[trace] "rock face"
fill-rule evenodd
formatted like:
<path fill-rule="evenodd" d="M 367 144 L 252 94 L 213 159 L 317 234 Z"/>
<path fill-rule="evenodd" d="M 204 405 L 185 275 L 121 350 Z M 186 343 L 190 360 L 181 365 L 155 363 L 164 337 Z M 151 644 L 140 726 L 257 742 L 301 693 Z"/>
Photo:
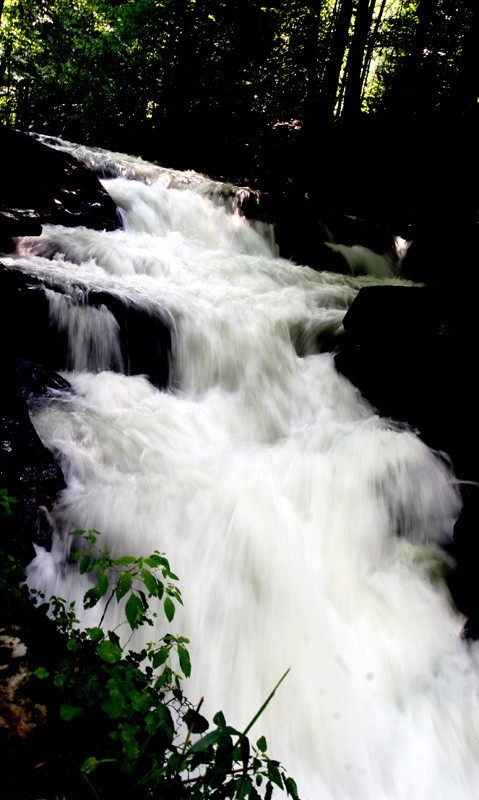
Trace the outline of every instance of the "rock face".
<path fill-rule="evenodd" d="M 57 494 L 64 486 L 62 474 L 51 453 L 43 446 L 30 421 L 27 404 L 52 392 L 69 391 L 69 384 L 57 372 L 72 367 L 68 329 L 52 326 L 49 303 L 41 281 L 18 270 L 0 267 L 0 295 L 1 339 L 4 344 L 3 390 L 0 396 L 0 488 L 8 488 L 9 494 L 20 498 L 20 503 L 14 507 L 14 517 L 0 520 L 11 547 L 27 561 L 33 555 L 31 541 L 48 547 L 51 534 L 48 516 Z M 54 287 L 48 290 L 74 314 L 86 312 L 88 307 L 100 308 L 114 317 L 118 328 L 118 359 L 113 363 L 104 363 L 102 367 L 130 374 L 145 374 L 158 389 L 168 386 L 170 371 L 171 335 L 167 324 L 148 315 L 144 310 L 124 304 L 121 299 L 106 292 L 72 290 L 72 297 L 64 294 L 65 288 Z"/>
<path fill-rule="evenodd" d="M 70 155 L 51 148 L 35 140 L 32 136 L 0 126 L 0 149 L 6 154 L 11 168 L 3 173 L 0 185 L 0 249 L 4 252 L 14 252 L 13 236 L 38 235 L 41 231 L 41 225 L 45 223 L 59 224 L 67 226 L 84 226 L 96 229 L 112 230 L 120 226 L 115 204 L 107 193 L 94 173 Z"/>
<path fill-rule="evenodd" d="M 145 374 L 157 388 L 164 388 L 168 385 L 170 373 L 171 335 L 168 323 L 152 317 L 141 307 L 128 304 L 119 297 L 106 291 L 85 290 L 72 285 L 71 291 L 52 282 L 46 287 L 41 280 L 17 270 L 0 266 L 0 307 L 5 325 L 8 320 L 8 327 L 3 334 L 9 342 L 13 359 L 42 364 L 54 372 L 72 368 L 68 330 L 68 314 L 81 313 L 89 307 L 100 309 L 111 314 L 118 326 L 119 354 L 110 362 L 101 364 L 100 368 L 121 371 L 126 374 Z M 56 325 L 50 313 L 50 301 L 44 289 L 49 289 L 50 298 L 64 303 L 65 318 L 62 325 Z M 96 365 L 87 365 L 94 372 Z M 28 319 L 28 325 L 23 324 Z"/>
<path fill-rule="evenodd" d="M 3 390 L 0 396 L 0 486 L 20 500 L 13 507 L 13 516 L 0 518 L 3 538 L 8 540 L 8 547 L 26 561 L 32 557 L 32 541 L 48 546 L 51 535 L 48 514 L 58 493 L 64 486 L 63 476 L 52 454 L 44 448 L 30 421 L 27 404 L 50 392 L 69 391 L 69 385 L 56 371 L 72 368 L 67 322 L 64 326 L 52 324 L 50 302 L 52 295 L 64 299 L 65 308 L 75 314 L 90 306 L 112 314 L 117 323 L 120 353 L 114 363 L 105 363 L 102 368 L 122 370 L 127 374 L 146 374 L 154 385 L 163 388 L 168 385 L 170 369 L 171 333 L 167 324 L 152 318 L 143 309 L 126 305 L 121 299 L 106 292 L 84 291 L 72 286 L 70 296 L 67 289 L 52 284 L 47 287 L 39 280 L 20 271 L 0 265 L 0 332 L 3 349 Z M 10 253 L 15 251 L 15 236 L 40 235 L 44 223 L 89 227 L 100 230 L 113 230 L 121 226 L 116 207 L 94 173 L 70 155 L 48 147 L 27 134 L 0 127 L 0 145 L 13 167 L 0 183 L 0 251 Z"/>
<path fill-rule="evenodd" d="M 353 382 L 382 415 L 406 422 L 418 430 L 423 440 L 431 447 L 447 454 L 462 485 L 463 510 L 454 530 L 453 554 L 457 562 L 457 569 L 450 575 L 450 589 L 457 605 L 468 617 L 466 633 L 477 638 L 479 634 L 479 543 L 477 536 L 479 517 L 479 481 L 477 391 L 473 366 L 479 343 L 479 332 L 471 317 L 464 313 L 464 303 L 442 287 L 375 286 L 362 289 L 344 317 L 346 336 L 335 361 L 338 370 Z"/>
<path fill-rule="evenodd" d="M 9 495 L 19 499 L 13 508 L 13 516 L 0 517 L 1 547 L 17 555 L 26 563 L 33 555 L 33 542 L 49 547 L 52 531 L 47 517 L 57 495 L 65 485 L 62 473 L 53 456 L 43 445 L 31 423 L 26 402 L 22 394 L 21 384 L 27 385 L 26 373 L 35 374 L 34 387 L 30 389 L 30 396 L 48 392 L 48 387 L 68 389 L 68 384 L 59 377 L 49 373 L 39 366 L 30 368 L 24 361 L 20 368 L 25 374 L 18 376 L 14 360 L 7 358 L 2 365 L 3 388 L 0 394 L 0 486 L 7 489 Z"/>
<path fill-rule="evenodd" d="M 23 572 L 17 561 L 2 561 L 0 573 L 0 671 L 2 678 L 0 685 L 0 746 L 3 758 L 2 785 L 0 795 L 11 800 L 35 800 L 40 797 L 54 797 L 42 783 L 40 766 L 55 760 L 55 742 L 58 713 L 58 701 L 52 691 L 38 675 L 37 670 L 41 666 L 45 675 L 59 662 L 65 652 L 65 640 L 42 608 L 33 605 L 27 591 L 19 584 L 24 577 Z"/>

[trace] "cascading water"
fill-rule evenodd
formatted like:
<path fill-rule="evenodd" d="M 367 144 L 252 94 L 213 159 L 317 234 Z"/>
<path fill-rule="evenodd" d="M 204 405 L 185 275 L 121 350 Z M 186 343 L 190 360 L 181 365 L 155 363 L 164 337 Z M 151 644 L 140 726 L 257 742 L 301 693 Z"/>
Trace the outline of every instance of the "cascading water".
<path fill-rule="evenodd" d="M 52 285 L 106 291 L 169 322 L 172 332 L 171 389 L 159 392 L 144 376 L 127 376 L 104 368 L 122 369 L 118 333 L 108 308 L 92 309 L 49 293 L 52 323 L 68 333 L 72 371 L 66 375 L 75 390 L 34 409 L 33 421 L 44 443 L 57 453 L 68 483 L 53 512 L 58 532 L 51 554 L 40 549 L 29 569 L 29 582 L 47 593 L 80 600 L 86 582 L 67 561 L 68 532 L 77 528 L 98 528 L 114 555 L 165 551 L 179 578 L 185 605 L 172 622 L 172 632 L 190 637 L 193 674 L 184 689 L 193 703 L 204 695 L 207 717 L 221 709 L 238 729 L 247 724 L 288 666 L 291 670 L 255 728 L 267 738 L 270 751 L 297 781 L 303 800 L 475 800 L 479 791 L 478 647 L 460 639 L 463 620 L 452 606 L 443 578 L 446 560 L 440 545 L 448 541 L 461 506 L 454 477 L 443 460 L 406 428 L 378 417 L 353 386 L 336 372 L 331 353 L 321 351 L 322 336 L 340 334 L 343 315 L 362 285 L 380 280 L 317 272 L 277 257 L 268 240 L 235 211 L 208 197 L 201 179 L 179 188 L 165 188 L 164 170 L 129 159 L 128 179 L 121 159 L 108 155 L 119 176 L 103 182 L 122 212 L 123 230 L 106 232 L 45 226 L 42 237 L 20 240 L 18 254 L 3 261 Z"/>

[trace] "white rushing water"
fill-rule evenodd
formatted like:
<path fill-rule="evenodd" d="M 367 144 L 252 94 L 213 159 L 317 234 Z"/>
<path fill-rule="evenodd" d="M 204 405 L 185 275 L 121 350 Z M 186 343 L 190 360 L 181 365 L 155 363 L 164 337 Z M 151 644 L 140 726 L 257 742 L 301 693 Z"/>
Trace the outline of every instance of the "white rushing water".
<path fill-rule="evenodd" d="M 207 717 L 222 709 L 229 723 L 241 729 L 248 723 L 287 668 L 291 671 L 251 733 L 267 736 L 269 756 L 279 759 L 298 783 L 302 800 L 475 800 L 479 795 L 478 661 L 476 647 L 461 640 L 462 617 L 453 609 L 443 578 L 445 559 L 440 544 L 449 541 L 460 507 L 456 484 L 445 463 L 410 431 L 379 417 L 352 385 L 335 371 L 332 353 L 321 351 L 321 336 L 340 335 L 343 315 L 362 284 L 381 281 L 316 271 L 276 257 L 274 247 L 229 204 L 229 211 L 199 178 L 180 188 L 167 188 L 161 175 L 130 159 L 128 170 L 103 183 L 122 211 L 124 230 L 108 232 L 45 226 L 42 237 L 20 240 L 17 254 L 4 261 L 51 284 L 104 289 L 169 321 L 173 336 L 171 389 L 159 392 L 144 378 L 104 370 L 106 365 L 122 367 L 116 322 L 107 308 L 84 309 L 49 291 L 52 324 L 69 334 L 71 372 L 65 374 L 75 391 L 35 410 L 34 423 L 43 441 L 58 454 L 68 484 L 53 513 L 59 532 L 51 555 L 40 550 L 29 570 L 29 582 L 49 594 L 80 599 L 86 586 L 65 560 L 69 530 L 96 527 L 115 555 L 165 551 L 179 579 L 185 608 L 177 612 L 170 630 L 190 638 L 193 673 L 184 690 L 194 703 L 204 696 Z"/>

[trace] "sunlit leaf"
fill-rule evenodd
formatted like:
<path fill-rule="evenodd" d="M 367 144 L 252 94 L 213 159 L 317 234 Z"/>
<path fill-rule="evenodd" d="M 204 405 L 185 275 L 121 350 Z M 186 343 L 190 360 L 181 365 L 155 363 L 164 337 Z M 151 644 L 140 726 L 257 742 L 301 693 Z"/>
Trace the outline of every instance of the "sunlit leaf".
<path fill-rule="evenodd" d="M 50 674 L 48 670 L 44 667 L 38 667 L 33 673 L 37 678 L 42 679 L 46 679 L 49 675 Z"/>
<path fill-rule="evenodd" d="M 178 645 L 178 655 L 181 669 L 184 675 L 188 678 L 191 673 L 191 663 L 189 654 L 187 649 L 182 646 L 183 645 Z"/>
<path fill-rule="evenodd" d="M 86 632 L 89 637 L 91 641 L 95 643 L 100 641 L 104 637 L 104 633 L 102 629 L 98 627 L 93 627 L 88 629 L 87 627 Z"/>
<path fill-rule="evenodd" d="M 125 613 L 131 628 L 135 629 L 139 626 L 144 614 L 144 607 L 140 597 L 132 593 L 128 599 L 125 606 Z"/>
<path fill-rule="evenodd" d="M 163 647 L 154 653 L 152 660 L 152 664 L 155 669 L 159 667 L 167 661 L 169 654 L 169 648 Z"/>
<path fill-rule="evenodd" d="M 119 558 L 112 561 L 112 564 L 116 566 L 126 566 L 130 565 L 136 561 L 135 557 L 129 556 L 124 556 Z"/>
<path fill-rule="evenodd" d="M 117 601 L 126 595 L 131 588 L 132 584 L 132 576 L 130 572 L 124 572 L 120 577 L 116 586 L 115 593 Z"/>
<path fill-rule="evenodd" d="M 157 581 L 154 575 L 146 569 L 141 569 L 141 577 L 144 583 L 144 584 L 151 596 L 158 596 L 158 588 Z"/>
<path fill-rule="evenodd" d="M 172 601 L 169 597 L 166 597 L 164 603 L 164 608 L 165 614 L 169 622 L 173 620 L 175 612 L 175 607 Z"/>
<path fill-rule="evenodd" d="M 122 659 L 122 650 L 120 646 L 114 642 L 113 642 L 108 639 L 104 639 L 99 645 L 97 649 L 98 654 L 105 662 L 110 663 L 115 663 Z"/>

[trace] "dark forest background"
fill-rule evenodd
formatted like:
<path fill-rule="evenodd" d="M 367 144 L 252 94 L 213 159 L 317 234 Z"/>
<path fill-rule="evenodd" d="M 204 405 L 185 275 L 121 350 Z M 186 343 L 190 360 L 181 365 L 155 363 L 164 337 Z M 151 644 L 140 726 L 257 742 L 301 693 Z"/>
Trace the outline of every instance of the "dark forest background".
<path fill-rule="evenodd" d="M 393 189 L 414 166 L 415 153 L 448 147 L 451 135 L 456 146 L 475 123 L 479 85 L 477 63 L 479 7 L 477 0 L 207 0 L 0 0 L 0 119 L 18 129 L 49 133 L 77 142 L 129 152 L 176 168 L 192 168 L 217 176 L 264 186 L 291 181 L 307 184 L 320 177 L 323 169 L 340 171 L 338 152 L 349 167 L 357 160 L 377 161 L 384 188 Z"/>

